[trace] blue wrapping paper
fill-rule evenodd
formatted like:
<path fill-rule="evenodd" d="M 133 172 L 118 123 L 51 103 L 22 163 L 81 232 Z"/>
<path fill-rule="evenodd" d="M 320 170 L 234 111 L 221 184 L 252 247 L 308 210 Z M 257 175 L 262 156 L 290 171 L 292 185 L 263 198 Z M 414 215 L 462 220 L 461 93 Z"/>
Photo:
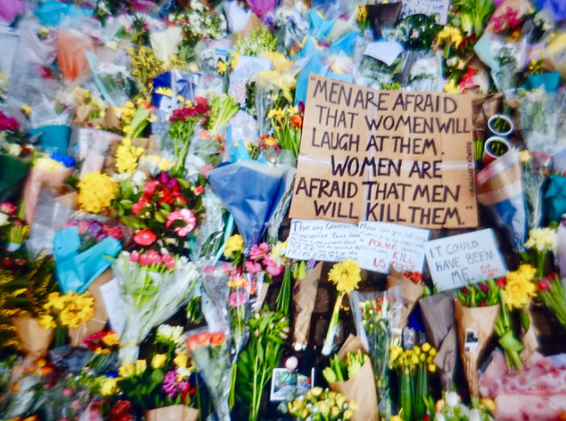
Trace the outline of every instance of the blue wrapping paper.
<path fill-rule="evenodd" d="M 111 265 L 111 261 L 104 256 L 114 258 L 119 254 L 122 249 L 121 243 L 117 240 L 111 237 L 107 237 L 90 248 L 80 253 L 78 252 L 81 242 L 78 227 L 74 226 L 57 232 L 54 237 L 53 244 L 53 252 L 55 260 L 55 269 L 60 289 L 65 295 L 67 292 L 84 293 L 92 282 L 106 270 Z"/>
<path fill-rule="evenodd" d="M 566 177 L 551 173 L 548 186 L 545 196 L 545 211 L 547 223 L 555 222 L 559 222 L 562 220 L 562 216 L 566 213 Z"/>
<path fill-rule="evenodd" d="M 267 223 L 282 197 L 284 190 L 284 176 L 287 169 L 274 167 L 251 160 L 221 166 L 210 172 L 208 179 L 214 191 L 222 201 L 224 205 L 233 216 L 239 232 L 243 236 L 247 250 L 259 242 L 267 227 Z"/>
<path fill-rule="evenodd" d="M 48 0 L 43 2 L 39 2 L 37 10 L 35 11 L 35 15 L 39 20 L 43 26 L 58 26 L 63 18 L 68 17 L 74 17 L 85 16 L 90 17 L 94 14 L 92 9 L 83 9 L 78 7 L 71 3 L 65 3 L 53 0 Z"/>
<path fill-rule="evenodd" d="M 49 125 L 47 126 L 43 126 L 29 131 L 29 135 L 33 136 L 37 134 L 41 134 L 39 137 L 39 143 L 43 150 L 50 153 L 56 153 L 64 155 L 67 155 L 68 151 L 69 143 L 71 132 L 71 128 L 66 125 Z"/>
<path fill-rule="evenodd" d="M 528 76 L 525 80 L 525 88 L 529 90 L 532 89 L 539 89 L 542 85 L 547 93 L 554 93 L 558 92 L 561 80 L 560 72 L 548 72 L 548 73 L 533 75 Z"/>

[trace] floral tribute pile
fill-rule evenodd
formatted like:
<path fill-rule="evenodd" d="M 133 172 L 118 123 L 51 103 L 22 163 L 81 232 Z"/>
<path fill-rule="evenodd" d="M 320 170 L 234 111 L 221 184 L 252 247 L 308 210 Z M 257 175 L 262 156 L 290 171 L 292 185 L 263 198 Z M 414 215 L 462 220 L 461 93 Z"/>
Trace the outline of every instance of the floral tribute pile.
<path fill-rule="evenodd" d="M 551 421 L 566 419 L 566 304 L 566 2 L 562 0 L 77 0 L 0 0 L 0 421 L 267 420 L 341 421 Z M 481 228 L 491 229 L 506 269 L 448 290 L 439 287 L 425 264 L 408 272 L 387 262 L 389 275 L 362 269 L 363 264 L 351 255 L 322 262 L 298 258 L 288 215 L 297 165 L 308 167 L 311 157 L 301 154 L 302 127 L 314 117 L 304 114 L 311 74 L 381 91 L 416 91 L 472 97 L 473 157 Z M 466 274 L 484 270 L 480 262 L 468 259 Z M 463 233 L 436 230 L 431 240 Z"/>

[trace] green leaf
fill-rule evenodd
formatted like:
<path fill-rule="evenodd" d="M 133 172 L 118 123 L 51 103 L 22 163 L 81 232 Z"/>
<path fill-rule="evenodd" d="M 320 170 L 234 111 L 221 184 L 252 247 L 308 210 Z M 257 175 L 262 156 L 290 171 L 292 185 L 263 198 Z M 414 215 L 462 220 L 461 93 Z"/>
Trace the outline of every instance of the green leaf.
<path fill-rule="evenodd" d="M 505 349 L 511 351 L 519 352 L 523 349 L 523 345 L 515 336 L 513 331 L 509 329 L 499 340 L 500 345 Z"/>

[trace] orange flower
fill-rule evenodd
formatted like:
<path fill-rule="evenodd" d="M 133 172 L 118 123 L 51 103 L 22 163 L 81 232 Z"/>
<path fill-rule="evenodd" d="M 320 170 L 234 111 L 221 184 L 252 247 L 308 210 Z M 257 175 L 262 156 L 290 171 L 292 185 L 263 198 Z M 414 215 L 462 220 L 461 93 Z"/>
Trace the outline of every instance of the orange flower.
<path fill-rule="evenodd" d="M 299 115 L 295 115 L 291 117 L 291 122 L 292 120 L 293 127 L 302 127 L 303 121 L 302 117 Z"/>
<path fill-rule="evenodd" d="M 224 340 L 224 334 L 221 332 L 215 332 L 210 334 L 210 341 L 212 345 L 217 346 L 221 345 Z"/>

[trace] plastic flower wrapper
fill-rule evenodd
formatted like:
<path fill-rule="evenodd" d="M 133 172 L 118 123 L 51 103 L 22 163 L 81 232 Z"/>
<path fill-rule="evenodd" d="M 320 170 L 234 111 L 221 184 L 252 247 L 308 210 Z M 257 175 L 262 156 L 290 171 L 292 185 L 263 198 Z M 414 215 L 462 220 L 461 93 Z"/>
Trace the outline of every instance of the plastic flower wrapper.
<path fill-rule="evenodd" d="M 139 345 L 145 338 L 152 328 L 162 323 L 174 314 L 180 306 L 189 299 L 196 285 L 199 276 L 196 266 L 185 258 L 176 258 L 167 254 L 160 255 L 156 252 L 132 253 L 122 252 L 114 262 L 112 267 L 119 284 L 122 298 L 125 306 L 126 320 L 125 327 L 120 339 L 121 345 L 119 358 L 122 363 L 132 362 L 136 360 L 139 350 Z"/>
<path fill-rule="evenodd" d="M 557 153 L 563 148 L 564 144 L 561 140 L 562 136 L 560 125 L 564 118 L 564 109 L 566 102 L 566 96 L 561 93 L 552 94 L 546 93 L 542 87 L 537 90 L 529 92 L 523 91 L 518 95 L 519 107 L 519 124 L 524 141 L 529 150 L 533 152 L 544 152 L 550 155 Z"/>
<path fill-rule="evenodd" d="M 234 218 L 239 231 L 244 238 L 247 251 L 254 245 L 259 243 L 261 237 L 267 228 L 267 224 L 282 198 L 286 187 L 284 181 L 285 175 L 288 169 L 284 167 L 273 167 L 253 161 L 243 161 L 232 164 L 221 166 L 209 172 L 209 181 L 214 191 Z M 246 187 L 253 184 L 256 188 L 252 189 Z"/>
<path fill-rule="evenodd" d="M 443 92 L 442 66 L 442 59 L 440 53 L 432 54 L 413 53 L 410 59 L 413 63 L 410 68 L 407 90 L 423 92 Z"/>
<path fill-rule="evenodd" d="M 542 278 L 537 281 L 537 296 L 540 301 L 544 303 L 547 308 L 552 312 L 554 316 L 563 327 L 566 327 L 566 297 L 563 284 L 558 274 L 551 274 L 546 277 Z"/>
<path fill-rule="evenodd" d="M 85 53 L 94 51 L 94 46 L 92 41 L 87 35 L 77 31 L 60 29 L 57 41 L 57 61 L 65 80 L 70 82 L 76 79 L 82 71 L 88 67 L 88 62 Z"/>
<path fill-rule="evenodd" d="M 230 412 L 228 402 L 228 398 L 230 391 L 230 378 L 227 374 L 231 369 L 232 362 L 230 356 L 228 342 L 223 332 L 217 332 L 207 333 L 203 332 L 195 335 L 189 336 L 186 341 L 187 348 L 189 349 L 197 370 L 204 381 L 211 396 L 215 415 L 217 421 L 230 421 Z"/>
<path fill-rule="evenodd" d="M 303 421 L 312 420 L 339 421 L 339 420 L 350 421 L 360 406 L 360 404 L 354 401 L 348 401 L 345 396 L 340 393 L 332 392 L 328 389 L 323 389 L 320 387 L 314 387 L 304 395 L 297 398 L 293 401 L 287 403 L 287 413 L 295 419 Z"/>
<path fill-rule="evenodd" d="M 283 196 L 274 210 L 268 222 L 268 243 L 273 246 L 278 242 L 280 228 L 285 218 L 291 202 L 292 192 L 292 186 L 296 172 L 295 168 L 289 168 L 286 172 L 284 180 L 285 188 Z"/>
<path fill-rule="evenodd" d="M 400 89 L 403 78 L 403 71 L 408 64 L 409 52 L 402 52 L 389 64 L 376 59 L 373 57 L 365 54 L 366 48 L 370 45 L 368 41 L 364 40 L 357 40 L 356 42 L 354 58 L 355 62 L 354 80 L 359 85 L 375 89 Z"/>
<path fill-rule="evenodd" d="M 324 343 L 322 354 L 326 356 L 330 355 L 334 346 L 334 340 L 338 330 L 339 324 L 339 317 L 340 311 L 344 297 L 356 290 L 361 279 L 361 272 L 358 263 L 348 259 L 341 262 L 334 264 L 328 274 L 328 278 L 336 287 L 337 295 L 327 333 Z"/>
<path fill-rule="evenodd" d="M 543 222 L 543 212 L 544 192 L 547 178 L 546 174 L 549 168 L 550 163 L 548 157 L 542 153 L 537 153 L 531 154 L 528 150 L 524 150 L 518 153 L 522 170 L 522 181 L 528 208 L 528 224 L 530 230 L 540 227 Z"/>
<path fill-rule="evenodd" d="M 355 291 L 351 294 L 350 301 L 356 329 L 364 346 L 368 351 L 372 363 L 375 383 L 378 399 L 378 409 L 381 418 L 389 419 L 392 412 L 390 390 L 389 367 L 389 354 L 392 347 L 400 344 L 401 336 L 401 320 L 402 302 L 400 286 L 385 292 L 363 292 Z"/>
<path fill-rule="evenodd" d="M 515 251 L 523 251 L 527 236 L 528 219 L 527 214 L 527 207 L 522 184 L 519 156 L 517 150 L 512 150 L 490 164 L 476 175 L 476 189 L 478 202 L 486 207 L 498 227 L 505 231 Z"/>
<path fill-rule="evenodd" d="M 70 291 L 81 293 L 85 292 L 91 283 L 107 269 L 111 264 L 110 259 L 114 258 L 119 254 L 122 249 L 121 243 L 116 239 L 109 236 L 105 238 L 86 250 L 80 251 L 81 245 L 81 239 L 78 226 L 74 226 L 57 232 L 54 237 L 53 249 L 56 265 L 56 271 L 59 284 L 62 291 L 66 293 Z"/>

